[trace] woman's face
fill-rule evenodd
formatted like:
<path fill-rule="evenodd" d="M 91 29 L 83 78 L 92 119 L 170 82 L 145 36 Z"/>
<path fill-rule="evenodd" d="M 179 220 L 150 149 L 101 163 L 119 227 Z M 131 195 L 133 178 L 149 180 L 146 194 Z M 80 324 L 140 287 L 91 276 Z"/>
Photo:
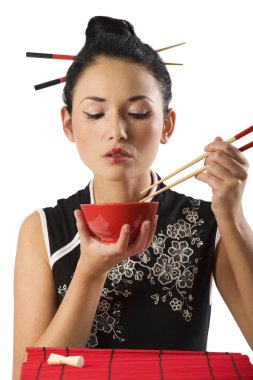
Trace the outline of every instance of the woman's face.
<path fill-rule="evenodd" d="M 168 120 L 164 120 L 162 95 L 156 81 L 148 71 L 140 65 L 110 58 L 102 58 L 85 70 L 78 81 L 73 94 L 73 101 L 72 116 L 68 115 L 66 109 L 62 110 L 63 123 L 66 134 L 71 141 L 75 141 L 81 159 L 93 172 L 95 176 L 101 176 L 110 180 L 126 180 L 142 174 L 147 171 L 154 160 L 160 142 L 165 143 L 172 132 L 174 123 L 169 115 Z"/>

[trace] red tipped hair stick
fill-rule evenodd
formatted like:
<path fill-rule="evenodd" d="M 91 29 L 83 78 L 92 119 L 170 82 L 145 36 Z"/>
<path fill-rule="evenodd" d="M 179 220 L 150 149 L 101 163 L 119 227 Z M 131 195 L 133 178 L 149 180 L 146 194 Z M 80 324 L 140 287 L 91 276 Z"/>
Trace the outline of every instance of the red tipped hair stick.
<path fill-rule="evenodd" d="M 77 57 L 73 55 L 51 54 L 49 53 L 43 53 L 27 52 L 26 55 L 26 57 L 39 58 L 54 59 L 69 60 L 73 60 Z"/>
<path fill-rule="evenodd" d="M 63 77 L 53 80 L 42 83 L 34 86 L 36 91 L 37 90 L 38 90 L 48 87 L 59 84 L 60 83 L 66 82 L 66 77 Z"/>

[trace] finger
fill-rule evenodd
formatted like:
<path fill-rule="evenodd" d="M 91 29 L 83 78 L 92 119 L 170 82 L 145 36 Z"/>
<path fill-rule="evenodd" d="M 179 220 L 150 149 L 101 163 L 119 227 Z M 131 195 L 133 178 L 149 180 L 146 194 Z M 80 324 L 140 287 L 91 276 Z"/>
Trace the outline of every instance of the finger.
<path fill-rule="evenodd" d="M 247 165 L 247 161 L 245 157 L 241 151 L 233 145 L 225 141 L 219 140 L 221 139 L 217 137 L 213 142 L 207 145 L 204 149 L 205 151 L 210 153 L 213 152 L 223 152 L 230 156 L 240 163 L 246 165 Z M 211 156 L 209 154 L 208 158 Z"/>
<path fill-rule="evenodd" d="M 112 254 L 119 252 L 117 253 L 122 254 L 124 255 L 127 250 L 129 242 L 130 236 L 130 226 L 127 224 L 122 226 L 119 237 L 115 245 L 114 246 Z"/>
<path fill-rule="evenodd" d="M 218 137 L 215 137 L 214 142 L 219 141 L 223 141 L 223 140 L 220 136 L 216 136 Z"/>
<path fill-rule="evenodd" d="M 145 249 L 146 249 L 152 244 L 153 240 L 157 225 L 158 217 L 158 215 L 156 215 L 154 219 L 151 223 L 149 234 L 149 236 L 148 236 L 146 245 Z"/>
<path fill-rule="evenodd" d="M 200 181 L 206 183 L 212 188 L 213 192 L 217 192 L 217 191 L 222 188 L 220 187 L 224 185 L 224 181 L 214 176 L 209 173 L 204 173 L 204 172 L 199 174 L 195 177 Z"/>
<path fill-rule="evenodd" d="M 83 240 L 87 241 L 91 236 L 91 233 L 86 223 L 83 215 L 81 210 L 75 210 L 74 213 L 76 221 L 76 224 L 81 241 Z"/>
<path fill-rule="evenodd" d="M 211 143 L 207 144 L 204 148 L 205 151 L 212 151 L 212 149 L 215 143 L 219 141 L 223 141 L 221 137 L 217 136 Z"/>
<path fill-rule="evenodd" d="M 141 252 L 145 250 L 146 244 L 148 239 L 151 226 L 151 222 L 148 220 L 147 220 L 143 222 L 139 233 L 135 241 L 130 247 L 129 251 L 130 255 L 136 254 Z"/>
<path fill-rule="evenodd" d="M 205 166 L 207 166 L 207 171 L 208 171 L 213 174 L 218 176 L 219 178 L 223 178 L 223 173 L 224 175 L 224 179 L 227 177 L 232 175 L 232 176 L 241 180 L 245 180 L 247 177 L 248 166 L 247 164 L 243 164 L 239 162 L 235 159 L 225 153 L 221 151 L 217 151 L 209 155 L 205 162 Z M 226 169 L 223 171 L 222 173 L 222 169 Z"/>
<path fill-rule="evenodd" d="M 201 173 L 198 177 L 197 179 L 201 181 L 206 183 L 212 188 L 213 194 L 215 194 L 221 199 L 227 200 L 229 195 L 234 194 L 235 194 L 235 190 L 237 191 L 241 186 L 241 181 L 233 177 L 229 177 L 229 179 L 225 180 L 221 179 L 216 176 L 212 175 L 209 171 L 209 173 Z"/>

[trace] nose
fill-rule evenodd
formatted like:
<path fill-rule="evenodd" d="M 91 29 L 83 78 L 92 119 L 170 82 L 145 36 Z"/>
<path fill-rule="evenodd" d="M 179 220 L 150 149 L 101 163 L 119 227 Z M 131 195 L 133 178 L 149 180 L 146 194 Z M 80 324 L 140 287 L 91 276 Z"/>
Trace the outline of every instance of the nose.
<path fill-rule="evenodd" d="M 127 125 L 125 120 L 119 115 L 113 115 L 108 122 L 108 130 L 107 135 L 109 140 L 119 141 L 122 140 L 127 140 L 128 136 L 127 135 Z"/>

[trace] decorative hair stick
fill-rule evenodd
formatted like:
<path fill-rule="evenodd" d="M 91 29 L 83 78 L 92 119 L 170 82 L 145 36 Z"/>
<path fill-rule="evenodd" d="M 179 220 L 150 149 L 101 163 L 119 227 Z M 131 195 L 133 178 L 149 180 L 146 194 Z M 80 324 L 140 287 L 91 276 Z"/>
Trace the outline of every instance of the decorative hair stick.
<path fill-rule="evenodd" d="M 55 54 L 49 53 L 47 53 L 26 52 L 26 57 L 36 58 L 57 59 L 66 60 L 75 60 L 76 56 L 72 55 Z M 66 77 L 62 77 L 57 79 L 45 82 L 34 86 L 36 91 L 37 90 L 38 90 L 58 84 L 66 81 Z M 185 44 L 185 42 L 181 43 L 162 48 L 161 48 L 155 51 L 159 52 L 162 51 L 179 46 Z M 182 65 L 184 64 L 178 63 L 163 63 L 166 65 Z"/>
<path fill-rule="evenodd" d="M 77 57 L 73 55 L 51 54 L 52 53 L 43 53 L 27 52 L 26 55 L 26 57 L 39 58 L 54 59 L 69 60 L 73 60 Z"/>
<path fill-rule="evenodd" d="M 162 48 L 156 50 L 156 52 L 159 52 L 170 49 L 171 48 L 172 48 L 183 45 L 184 44 L 186 44 L 186 42 L 181 42 L 183 43 L 180 43 L 166 47 Z"/>
<path fill-rule="evenodd" d="M 68 60 L 73 60 L 77 57 L 74 55 L 54 54 L 50 53 L 42 53 L 30 52 L 26 52 L 26 57 L 37 58 L 55 59 Z M 155 50 L 158 52 L 162 51 L 175 47 L 185 44 L 185 42 L 181 43 L 158 49 L 159 50 Z M 175 64 L 173 63 L 166 63 L 169 64 Z M 176 65 L 178 65 L 177 63 Z M 179 65 L 181 65 L 180 63 Z"/>
<path fill-rule="evenodd" d="M 175 63 L 163 62 L 164 65 L 184 65 L 181 63 Z"/>
<path fill-rule="evenodd" d="M 53 80 L 42 83 L 34 86 L 36 91 L 37 90 L 38 90 L 48 87 L 59 84 L 59 83 L 66 82 L 66 77 L 63 77 Z"/>
<path fill-rule="evenodd" d="M 69 356 L 67 357 L 65 356 L 52 353 L 51 353 L 47 361 L 47 363 L 51 365 L 55 365 L 64 364 L 80 368 L 84 366 L 84 358 L 81 356 Z"/>

